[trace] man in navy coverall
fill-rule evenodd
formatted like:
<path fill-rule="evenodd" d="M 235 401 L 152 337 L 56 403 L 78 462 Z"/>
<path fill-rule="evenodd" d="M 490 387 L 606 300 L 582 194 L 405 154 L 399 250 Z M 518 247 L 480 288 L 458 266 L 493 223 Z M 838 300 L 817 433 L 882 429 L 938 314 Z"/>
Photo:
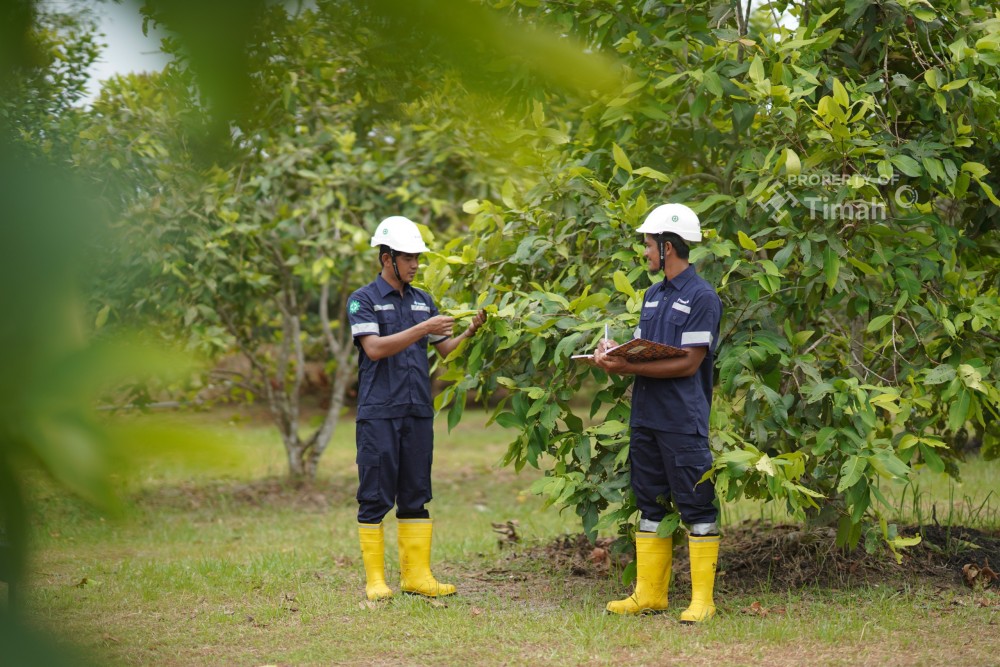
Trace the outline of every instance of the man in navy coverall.
<path fill-rule="evenodd" d="M 433 446 L 433 410 L 427 349 L 429 343 L 445 358 L 466 338 L 473 336 L 486 318 L 481 310 L 462 334 L 452 337 L 454 318 L 439 314 L 431 296 L 411 285 L 418 268 L 420 254 L 428 250 L 415 223 L 402 216 L 391 216 L 380 223 L 370 244 L 379 248 L 380 274 L 369 284 L 354 292 L 348 300 L 348 318 L 359 354 L 359 387 L 356 429 L 358 474 L 359 535 L 366 576 L 366 597 L 371 600 L 387 599 L 393 594 L 384 577 L 384 541 L 382 519 L 395 505 L 397 517 L 401 591 L 433 597 L 454 594 L 455 586 L 438 582 L 430 570 L 432 524 L 426 505 L 431 499 L 431 473 Z"/>
<path fill-rule="evenodd" d="M 645 256 L 651 273 L 663 271 L 665 279 L 646 290 L 638 329 L 634 336 L 686 349 L 685 356 L 645 362 L 633 362 L 604 354 L 615 343 L 603 340 L 595 353 L 595 362 L 608 373 L 635 375 L 632 397 L 630 455 L 632 487 L 641 516 L 636 538 L 637 582 L 633 596 L 607 604 L 607 611 L 618 614 L 658 613 L 666 609 L 672 557 L 672 537 L 657 537 L 657 528 L 668 510 L 663 501 L 672 502 L 688 527 L 693 599 L 679 619 L 686 624 L 709 620 L 715 613 L 713 592 L 720 540 L 713 482 L 698 482 L 713 464 L 708 442 L 709 413 L 712 401 L 714 356 L 718 341 L 722 306 L 716 291 L 690 266 L 688 243 L 703 240 L 698 215 L 682 204 L 667 204 L 654 208 L 637 231 L 644 234 Z"/>

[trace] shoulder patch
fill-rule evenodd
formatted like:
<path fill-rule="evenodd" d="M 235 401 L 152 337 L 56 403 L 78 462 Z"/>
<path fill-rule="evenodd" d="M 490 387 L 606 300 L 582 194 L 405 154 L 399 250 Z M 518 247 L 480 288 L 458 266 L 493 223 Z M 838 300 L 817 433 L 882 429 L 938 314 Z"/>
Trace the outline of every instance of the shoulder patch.
<path fill-rule="evenodd" d="M 359 301 L 353 299 L 349 303 L 348 308 L 349 314 L 355 314 L 360 309 L 361 305 Z"/>

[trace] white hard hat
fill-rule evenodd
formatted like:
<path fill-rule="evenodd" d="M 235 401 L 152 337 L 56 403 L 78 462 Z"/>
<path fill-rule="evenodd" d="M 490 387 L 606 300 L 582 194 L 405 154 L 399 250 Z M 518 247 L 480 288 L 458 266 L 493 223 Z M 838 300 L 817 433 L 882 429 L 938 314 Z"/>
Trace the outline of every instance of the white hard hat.
<path fill-rule="evenodd" d="M 383 220 L 378 226 L 371 240 L 371 247 L 385 245 L 398 252 L 417 254 L 429 251 L 423 240 L 417 225 L 406 217 L 400 216 L 392 216 Z"/>
<path fill-rule="evenodd" d="M 693 242 L 700 242 L 702 238 L 700 222 L 696 213 L 685 205 L 672 203 L 659 206 L 649 213 L 637 232 L 645 234 L 660 234 L 670 232 L 674 233 L 686 241 Z"/>

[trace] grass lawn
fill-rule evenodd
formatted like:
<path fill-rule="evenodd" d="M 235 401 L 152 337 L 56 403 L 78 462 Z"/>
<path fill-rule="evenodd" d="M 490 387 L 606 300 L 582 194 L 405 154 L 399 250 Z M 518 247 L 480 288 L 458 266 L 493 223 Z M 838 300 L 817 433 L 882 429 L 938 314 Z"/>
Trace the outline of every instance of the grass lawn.
<path fill-rule="evenodd" d="M 367 604 L 356 529 L 353 421 L 343 421 L 321 464 L 320 479 L 310 491 L 296 492 L 283 486 L 284 454 L 275 430 L 259 418 L 221 413 L 144 416 L 137 419 L 196 424 L 239 454 L 225 465 L 193 467 L 183 462 L 148 464 L 120 477 L 129 505 L 122 518 L 105 518 L 40 481 L 33 487 L 35 539 L 25 606 L 27 619 L 59 636 L 100 665 L 606 665 L 981 665 L 1000 664 L 1000 595 L 993 591 L 969 591 L 950 578 L 938 582 L 899 574 L 853 586 L 826 587 L 815 581 L 784 589 L 762 580 L 735 586 L 720 584 L 718 617 L 695 628 L 679 624 L 678 615 L 687 604 L 690 586 L 675 585 L 668 614 L 633 618 L 604 615 L 606 601 L 629 594 L 614 575 L 552 556 L 556 537 L 580 532 L 576 516 L 543 506 L 527 489 L 541 473 L 497 468 L 509 436 L 499 427 L 485 428 L 483 415 L 472 413 L 451 434 L 439 420 L 431 511 L 435 519 L 434 570 L 439 579 L 458 585 L 459 595 L 436 602 L 401 596 L 386 604 Z M 934 514 L 993 532 L 1000 526 L 993 489 L 1000 478 L 1000 461 L 964 463 L 961 487 L 929 474 L 919 480 L 916 492 L 885 488 L 899 501 L 903 523 Z M 742 502 L 725 509 L 724 518 L 732 531 L 749 519 L 785 520 L 780 510 Z M 391 585 L 398 585 L 394 518 L 386 520 L 387 574 Z M 515 521 L 521 543 L 501 548 L 493 524 Z"/>

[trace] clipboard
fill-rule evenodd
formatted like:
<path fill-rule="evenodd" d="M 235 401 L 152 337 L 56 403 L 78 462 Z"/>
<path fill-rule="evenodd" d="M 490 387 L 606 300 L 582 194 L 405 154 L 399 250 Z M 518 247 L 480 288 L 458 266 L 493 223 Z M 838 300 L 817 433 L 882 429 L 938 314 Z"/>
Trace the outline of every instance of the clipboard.
<path fill-rule="evenodd" d="M 609 356 L 621 357 L 632 362 L 641 362 L 654 361 L 662 359 L 679 357 L 687 355 L 686 349 L 655 342 L 640 338 L 636 338 L 610 349 L 605 353 Z M 593 364 L 594 354 L 585 354 L 583 355 L 572 355 L 572 359 L 580 360 Z"/>

